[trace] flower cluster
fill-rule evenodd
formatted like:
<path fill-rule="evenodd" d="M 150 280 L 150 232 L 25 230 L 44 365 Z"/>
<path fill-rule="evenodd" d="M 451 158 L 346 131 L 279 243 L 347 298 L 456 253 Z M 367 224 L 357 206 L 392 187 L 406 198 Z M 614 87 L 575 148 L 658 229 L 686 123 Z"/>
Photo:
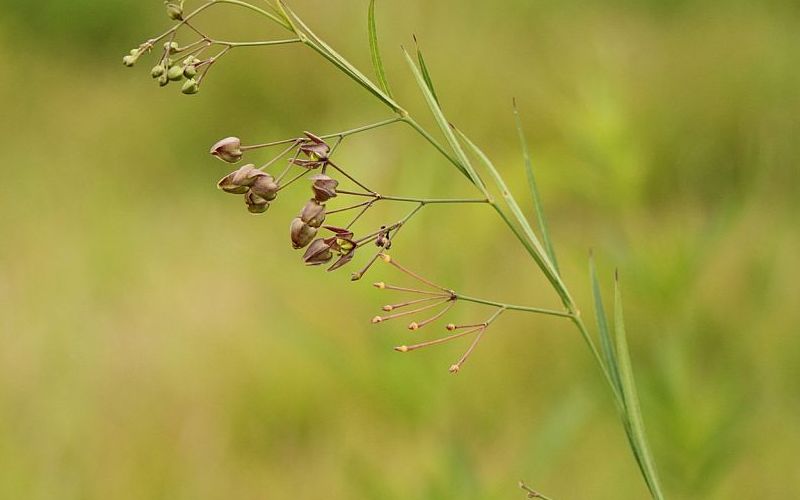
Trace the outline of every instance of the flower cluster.
<path fill-rule="evenodd" d="M 405 317 L 414 316 L 427 311 L 439 309 L 431 315 L 419 320 L 412 320 L 407 327 L 409 331 L 416 331 L 437 321 L 449 312 L 460 298 L 454 291 L 438 285 L 401 265 L 390 255 L 381 252 L 380 259 L 423 285 L 426 289 L 403 287 L 387 284 L 381 281 L 373 284 L 378 289 L 412 294 L 419 298 L 392 304 L 384 305 L 381 310 L 391 314 L 374 316 L 371 321 L 374 324 Z M 444 328 L 450 332 L 458 332 L 439 338 L 411 345 L 402 345 L 395 347 L 396 351 L 404 353 L 435 345 L 441 344 L 467 336 L 474 335 L 473 341 L 458 361 L 449 367 L 450 373 L 458 373 L 473 351 L 490 325 L 506 308 L 497 305 L 495 312 L 490 318 L 483 322 L 475 324 L 463 324 L 447 323 Z"/>

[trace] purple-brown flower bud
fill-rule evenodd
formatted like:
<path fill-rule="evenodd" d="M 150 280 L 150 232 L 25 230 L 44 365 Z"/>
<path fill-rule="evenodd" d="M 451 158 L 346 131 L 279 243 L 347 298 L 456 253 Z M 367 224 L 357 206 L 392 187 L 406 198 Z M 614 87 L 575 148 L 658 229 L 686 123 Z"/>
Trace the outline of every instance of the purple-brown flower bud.
<path fill-rule="evenodd" d="M 241 149 L 241 142 L 239 138 L 235 137 L 228 137 L 219 141 L 211 147 L 210 153 L 220 159 L 229 163 L 235 163 L 239 161 L 243 155 Z"/>
<path fill-rule="evenodd" d="M 290 228 L 290 235 L 293 248 L 298 249 L 306 247 L 313 239 L 316 236 L 318 229 L 305 223 L 300 217 L 293 219 Z"/>
<path fill-rule="evenodd" d="M 265 212 L 269 207 L 269 202 L 265 199 L 257 194 L 256 194 L 251 190 L 249 190 L 245 193 L 244 198 L 249 212 L 255 214 L 260 214 Z"/>
<path fill-rule="evenodd" d="M 267 175 L 256 169 L 253 164 L 247 164 L 222 178 L 218 183 L 218 188 L 226 192 L 233 194 L 243 194 L 247 192 L 249 188 L 253 185 L 257 177 Z"/>
<path fill-rule="evenodd" d="M 305 205 L 300 215 L 300 219 L 306 224 L 315 228 L 319 228 L 325 220 L 326 213 L 325 212 L 325 206 L 321 204 L 314 199 L 310 199 Z"/>
<path fill-rule="evenodd" d="M 251 190 L 258 195 L 269 201 L 274 200 L 277 196 L 279 190 L 279 186 L 271 175 L 262 172 L 263 175 L 258 175 L 254 180 L 251 187 Z"/>
<path fill-rule="evenodd" d="M 324 174 L 318 174 L 311 177 L 312 183 L 312 190 L 317 201 L 322 202 L 328 201 L 329 199 L 337 196 L 336 189 L 339 183 L 338 181 Z"/>
<path fill-rule="evenodd" d="M 303 257 L 304 262 L 308 265 L 320 265 L 329 262 L 333 256 L 330 245 L 325 240 L 320 238 L 313 241 L 306 251 Z"/>

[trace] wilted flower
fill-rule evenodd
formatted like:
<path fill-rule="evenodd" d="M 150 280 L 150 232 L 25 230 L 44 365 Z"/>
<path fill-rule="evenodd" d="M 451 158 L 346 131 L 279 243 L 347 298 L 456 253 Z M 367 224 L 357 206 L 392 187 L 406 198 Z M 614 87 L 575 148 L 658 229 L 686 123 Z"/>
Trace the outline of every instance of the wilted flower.
<path fill-rule="evenodd" d="M 353 247 L 348 251 L 342 255 L 340 257 L 336 262 L 327 269 L 328 272 L 333 271 L 345 265 L 351 261 L 355 253 L 355 246 L 351 246 Z"/>
<path fill-rule="evenodd" d="M 290 228 L 290 235 L 293 247 L 293 248 L 298 249 L 303 248 L 308 245 L 317 234 L 318 229 L 307 224 L 300 217 L 293 219 Z"/>
<path fill-rule="evenodd" d="M 311 177 L 312 183 L 312 190 L 317 201 L 322 202 L 328 201 L 329 199 L 337 196 L 336 189 L 338 185 L 338 181 L 324 174 L 318 174 Z"/>
<path fill-rule="evenodd" d="M 306 251 L 303 257 L 304 262 L 308 265 L 320 265 L 328 262 L 332 259 L 333 255 L 330 244 L 330 238 L 326 239 L 322 239 L 320 238 L 313 241 Z"/>
<path fill-rule="evenodd" d="M 309 132 L 304 132 L 308 139 L 303 141 L 298 148 L 299 152 L 306 155 L 309 159 L 303 159 L 295 158 L 291 160 L 293 164 L 312 170 L 325 165 L 328 161 L 328 156 L 330 152 L 330 147 L 320 138 Z"/>
<path fill-rule="evenodd" d="M 268 174 L 259 171 L 261 175 L 257 175 L 254 180 L 251 189 L 254 193 L 269 201 L 271 201 L 275 199 L 279 190 L 279 186 L 272 176 Z"/>
<path fill-rule="evenodd" d="M 255 168 L 254 164 L 247 164 L 222 178 L 218 183 L 218 188 L 226 192 L 233 194 L 243 194 L 247 192 L 249 188 L 253 185 L 257 177 L 268 175 Z"/>
<path fill-rule="evenodd" d="M 269 207 L 269 201 L 254 193 L 251 189 L 246 192 L 244 196 L 245 202 L 248 208 L 248 211 L 254 214 L 260 214 L 265 212 Z"/>
<path fill-rule="evenodd" d="M 235 137 L 228 137 L 219 141 L 211 147 L 210 153 L 220 159 L 229 163 L 235 163 L 239 161 L 243 155 L 241 149 L 241 142 L 239 138 Z"/>
<path fill-rule="evenodd" d="M 311 199 L 305 205 L 300 215 L 300 219 L 306 224 L 312 227 L 317 228 L 321 226 L 325 219 L 326 214 L 325 211 L 325 206 L 313 199 Z"/>

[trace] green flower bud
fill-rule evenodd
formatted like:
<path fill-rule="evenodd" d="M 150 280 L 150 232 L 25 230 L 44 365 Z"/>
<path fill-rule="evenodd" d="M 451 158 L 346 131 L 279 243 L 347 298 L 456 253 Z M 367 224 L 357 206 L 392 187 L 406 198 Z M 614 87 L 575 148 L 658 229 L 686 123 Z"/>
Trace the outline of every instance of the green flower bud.
<path fill-rule="evenodd" d="M 173 41 L 174 42 L 166 42 L 164 45 L 165 50 L 170 54 L 174 54 L 178 51 L 179 47 L 178 43 Z"/>
<path fill-rule="evenodd" d="M 158 78 L 163 75 L 165 71 L 164 67 L 160 65 L 155 65 L 151 70 L 151 75 L 154 79 Z"/>
<path fill-rule="evenodd" d="M 194 78 L 190 78 L 184 83 L 182 87 L 181 92 L 188 95 L 196 94 L 199 90 L 199 84 Z"/>
<path fill-rule="evenodd" d="M 181 6 L 173 3 L 167 3 L 166 7 L 166 11 L 169 18 L 173 20 L 179 21 L 183 19 L 183 10 Z"/>
<path fill-rule="evenodd" d="M 159 86 L 163 87 L 166 86 L 169 82 L 169 80 L 166 74 L 163 74 L 157 78 L 157 83 L 158 81 Z"/>
<path fill-rule="evenodd" d="M 180 81 L 183 77 L 183 69 L 179 66 L 171 66 L 167 72 L 167 77 L 172 81 Z"/>
<path fill-rule="evenodd" d="M 192 65 L 188 65 L 184 67 L 183 72 L 184 77 L 188 78 L 192 78 L 196 76 L 197 72 L 196 66 Z"/>
<path fill-rule="evenodd" d="M 123 58 L 123 62 L 124 66 L 129 67 L 130 67 L 134 66 L 138 58 L 138 56 L 132 55 L 128 55 L 124 57 Z"/>

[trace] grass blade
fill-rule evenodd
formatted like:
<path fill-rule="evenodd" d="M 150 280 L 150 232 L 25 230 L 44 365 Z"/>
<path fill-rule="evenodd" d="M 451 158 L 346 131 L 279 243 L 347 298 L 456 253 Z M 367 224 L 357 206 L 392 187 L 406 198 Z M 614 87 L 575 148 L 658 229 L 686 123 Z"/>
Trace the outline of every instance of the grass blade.
<path fill-rule="evenodd" d="M 514 100 L 513 110 L 518 134 L 522 149 L 525 168 L 528 182 L 535 208 L 538 223 L 545 248 L 556 270 L 559 271 L 556 255 L 549 234 L 534 173 L 528 144 L 523 131 L 521 119 L 515 102 Z"/>
<path fill-rule="evenodd" d="M 641 470 L 653 498 L 657 500 L 663 500 L 664 496 L 661 490 L 654 463 L 647 441 L 637 393 L 627 341 L 624 323 L 624 317 L 618 276 L 615 276 L 615 324 L 616 352 L 623 397 L 625 403 L 627 420 L 626 426 L 632 446 Z"/>
<path fill-rule="evenodd" d="M 420 69 L 425 82 L 433 97 L 437 104 L 439 104 L 439 100 L 436 94 L 433 83 L 430 73 L 426 64 L 422 53 L 417 42 L 416 36 L 413 36 L 416 47 L 417 57 Z"/>
<path fill-rule="evenodd" d="M 613 383 L 612 388 L 617 394 L 616 401 L 624 403 L 617 359 L 613 339 L 609 328 L 596 269 L 594 262 L 594 258 L 590 255 L 589 263 L 592 291 L 594 302 L 595 313 L 599 334 L 601 351 L 611 377 Z M 619 407 L 621 413 L 625 413 L 625 407 Z"/>
<path fill-rule="evenodd" d="M 389 97 L 393 97 L 389 87 L 382 61 L 379 48 L 375 18 L 375 0 L 370 0 L 368 12 L 368 21 L 369 43 L 372 61 L 373 66 L 378 80 L 378 83 L 382 89 Z"/>
<path fill-rule="evenodd" d="M 403 51 L 404 55 L 422 93 L 438 125 L 451 147 L 460 165 L 456 165 L 475 185 L 481 189 L 483 193 L 489 197 L 484 184 L 479 177 L 474 169 L 451 128 L 449 123 L 431 90 L 428 86 L 423 75 L 410 56 L 404 48 Z"/>

